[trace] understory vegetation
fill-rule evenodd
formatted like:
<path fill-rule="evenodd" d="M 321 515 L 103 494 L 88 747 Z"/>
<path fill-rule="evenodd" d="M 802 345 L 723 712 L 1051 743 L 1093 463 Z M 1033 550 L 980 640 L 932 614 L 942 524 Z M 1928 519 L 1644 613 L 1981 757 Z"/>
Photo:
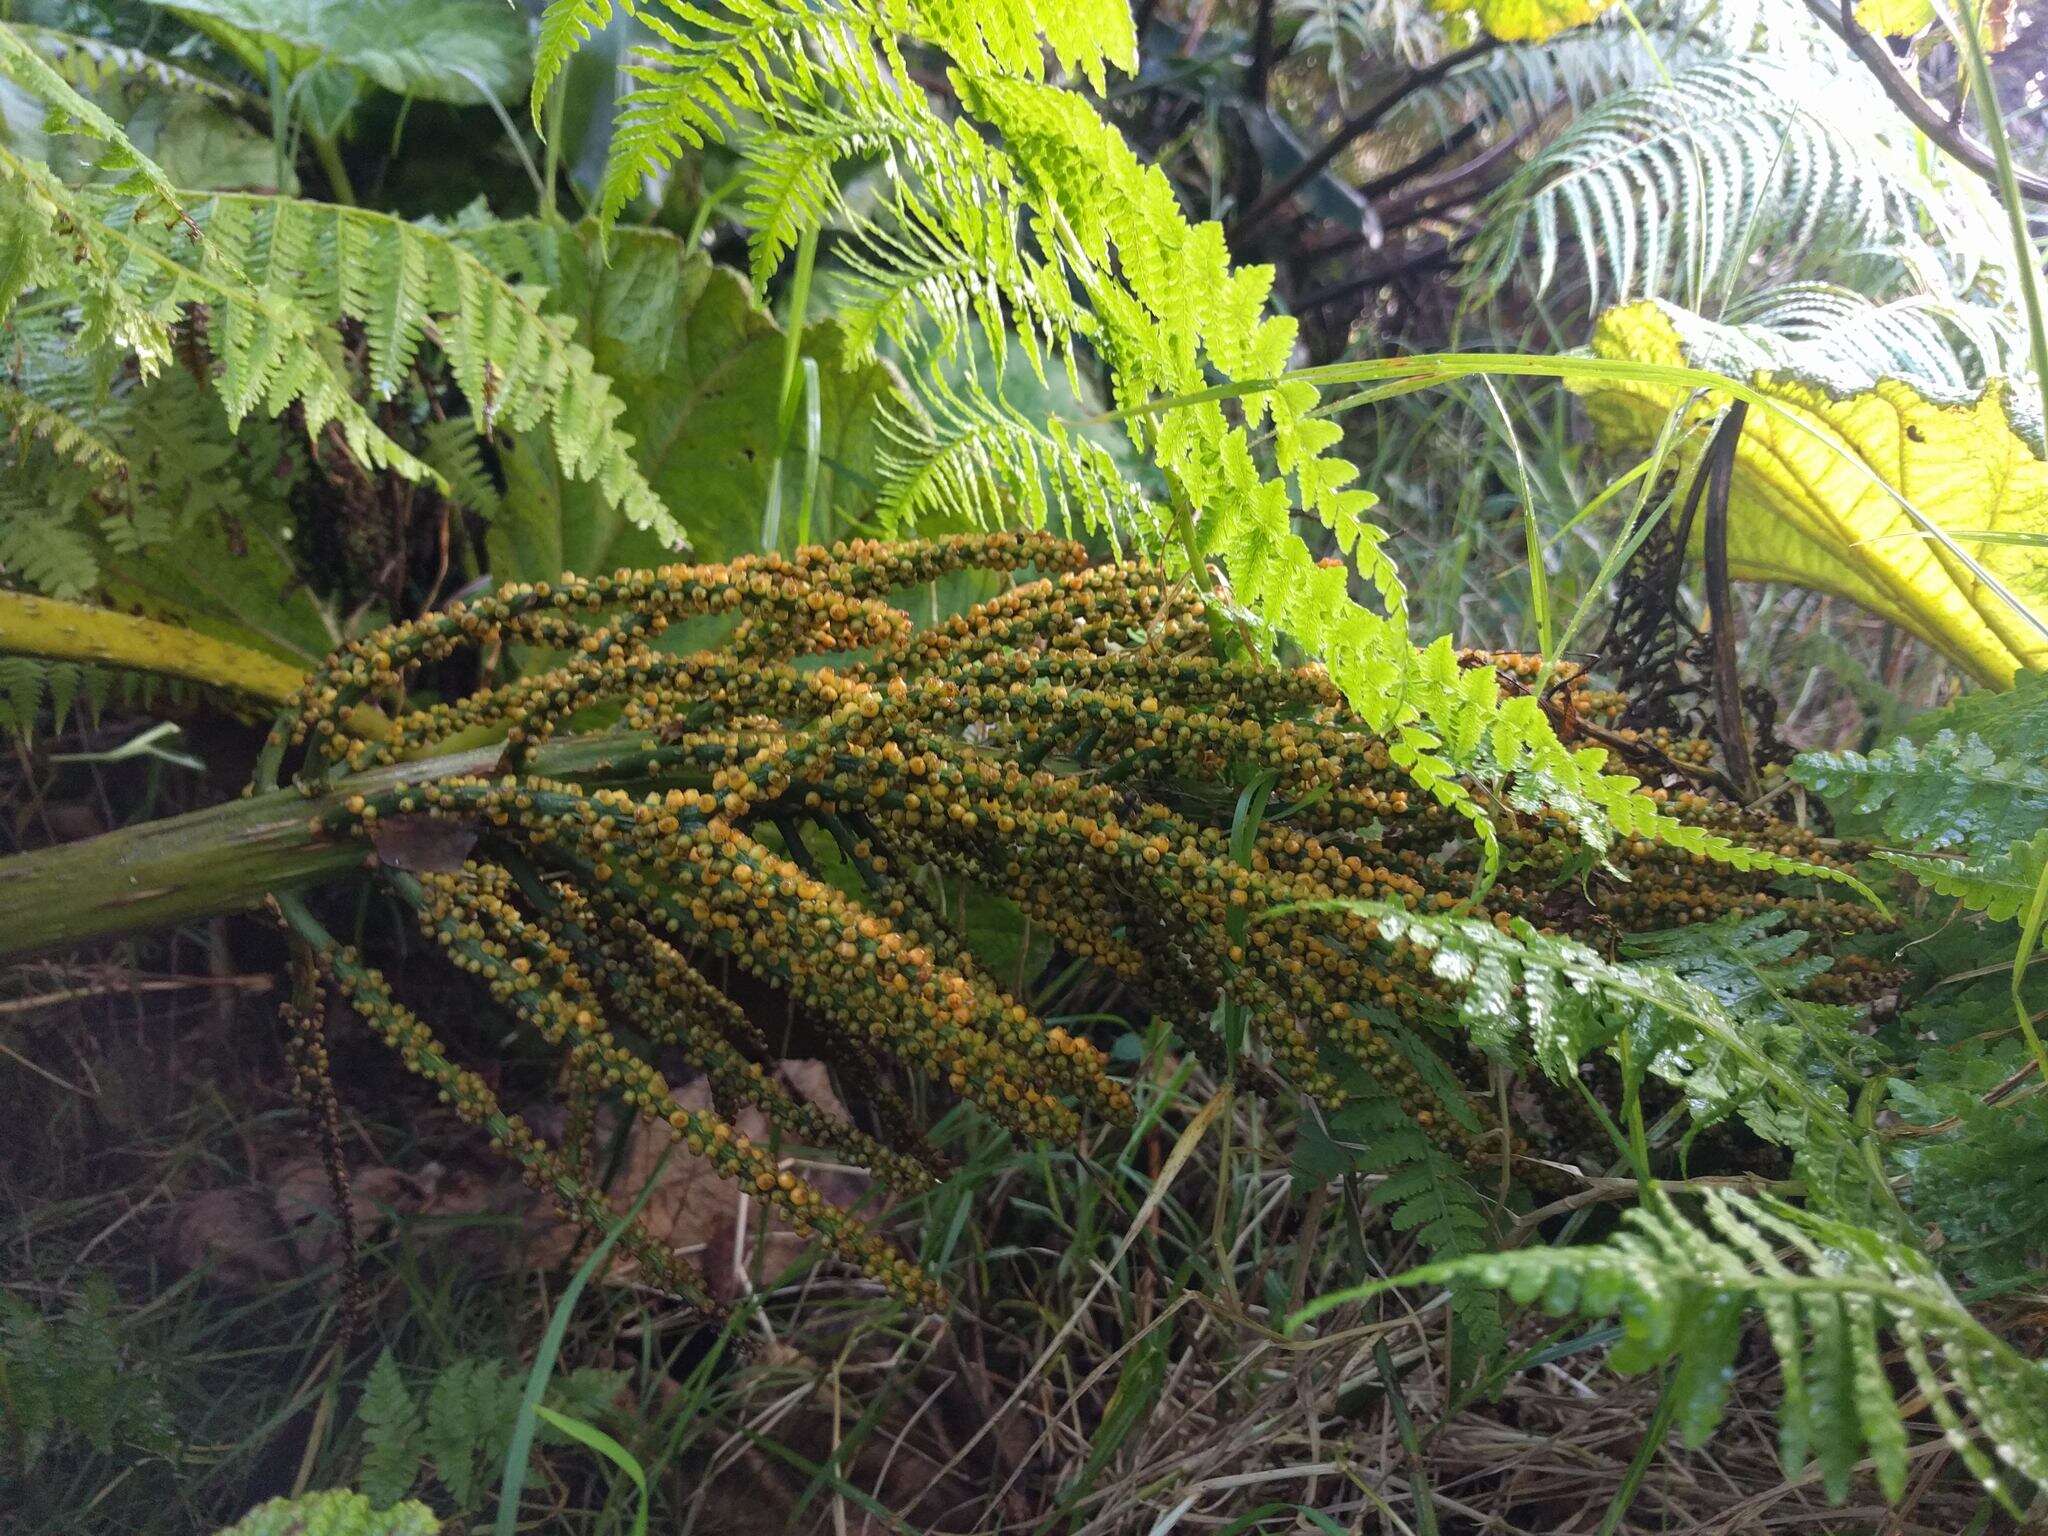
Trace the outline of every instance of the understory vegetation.
<path fill-rule="evenodd" d="M 0 0 L 0 1095 L 0 1527 L 27 1533 L 837 1532 L 1942 1533 L 2038 1530 L 2048 1518 L 2048 751 L 2048 342 L 2035 237 L 2048 189 L 2039 35 L 2021 9 L 1918 0 L 388 0 Z"/>

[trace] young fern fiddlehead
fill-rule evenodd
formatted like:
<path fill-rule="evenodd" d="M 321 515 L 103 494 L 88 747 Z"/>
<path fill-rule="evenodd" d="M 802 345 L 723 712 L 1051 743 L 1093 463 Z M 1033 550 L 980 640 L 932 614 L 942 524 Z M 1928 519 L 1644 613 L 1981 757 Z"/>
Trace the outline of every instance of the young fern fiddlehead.
<path fill-rule="evenodd" d="M 986 966 L 922 883 L 932 876 L 1005 896 L 1056 942 L 1225 1067 L 1334 1105 L 1357 1068 L 1452 1159 L 1495 1158 L 1515 1141 L 1417 1031 L 1458 1017 L 1460 983 L 1395 914 L 1538 925 L 1592 938 L 1769 909 L 1836 935 L 1879 921 L 1861 906 L 1698 863 L 1665 844 L 1631 840 L 1570 904 L 1547 900 L 1583 858 L 1562 816 L 1500 818 L 1509 871 L 1472 904 L 1484 859 L 1461 812 L 1414 787 L 1322 671 L 1218 659 L 1202 603 L 1185 584 L 1144 563 L 1090 567 L 1079 547 L 1039 534 L 826 548 L 517 587 L 350 643 L 311 676 L 262 755 L 265 788 L 295 753 L 303 788 L 488 731 L 504 743 L 498 771 L 332 798 L 318 829 L 388 853 L 380 879 L 449 961 L 564 1057 L 569 1080 L 650 1119 L 899 1297 L 937 1306 L 938 1283 L 732 1124 L 741 1106 L 758 1108 L 776 1138 L 830 1151 L 906 1193 L 929 1187 L 940 1169 L 884 1080 L 898 1066 L 940 1082 L 1017 1135 L 1071 1140 L 1085 1115 L 1126 1119 L 1133 1103 L 1094 1042 L 1043 1023 Z M 562 1150 L 543 1145 L 361 961 L 294 900 L 286 914 L 346 998 L 459 1109 L 580 1214 L 604 1208 Z M 862 1126 L 795 1099 L 769 1070 L 777 1048 L 732 977 L 764 990 L 876 1113 Z M 1658 790 L 1665 814 L 1784 857 L 1840 866 L 1811 836 L 1700 792 Z M 613 788 L 550 779 L 525 768 L 533 746 L 579 714 L 614 711 Z M 1682 765 L 1690 748 L 1607 727 L 1623 702 L 1570 675 L 1551 690 L 1560 730 L 1597 729 L 1611 752 Z M 514 680 L 419 705 L 405 695 L 422 667 L 518 646 L 561 657 Z M 889 596 L 969 568 L 1015 573 L 1041 575 L 922 630 Z M 672 1047 L 709 1081 L 715 1111 L 685 1110 L 648 1055 Z M 1534 659 L 1469 654 L 1466 668 L 1504 693 L 1527 689 Z M 465 858 L 409 859 L 408 835 L 426 821 L 468 843 Z M 1252 1022 L 1243 1050 L 1219 1052 L 1207 1024 L 1226 1000 Z M 660 1254 L 652 1272 L 702 1305 L 703 1287 Z M 1273 814 L 1248 819 L 1235 807 L 1249 785 L 1264 785 Z M 723 620 L 725 637 L 691 647 L 678 625 Z M 1829 983 L 1854 995 L 1882 979 L 1845 965 Z M 375 704 L 389 711 L 390 729 L 372 738 L 350 729 Z"/>

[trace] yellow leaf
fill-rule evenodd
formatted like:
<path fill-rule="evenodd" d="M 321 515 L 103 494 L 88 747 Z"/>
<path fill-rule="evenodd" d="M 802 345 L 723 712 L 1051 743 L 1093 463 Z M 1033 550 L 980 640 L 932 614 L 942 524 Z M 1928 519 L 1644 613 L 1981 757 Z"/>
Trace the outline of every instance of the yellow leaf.
<path fill-rule="evenodd" d="M 1565 30 L 1587 24 L 1612 7 L 1614 0 L 1436 0 L 1436 10 L 1449 14 L 1471 12 L 1482 31 L 1504 42 L 1542 42 Z"/>
<path fill-rule="evenodd" d="M 1781 343 L 1774 352 L 1745 334 L 1654 300 L 1609 309 L 1597 323 L 1592 350 L 1601 357 L 1688 364 L 1745 379 L 1776 408 L 1751 408 L 1738 450 L 1730 509 L 1730 569 L 1739 579 L 1787 582 L 1852 600 L 1923 638 L 1987 684 L 2008 686 L 2018 669 L 2048 670 L 2048 531 L 2048 463 L 2013 424 L 2006 380 L 1993 379 L 1977 394 L 1943 398 L 1900 379 L 1821 382 L 1790 369 L 1797 348 Z M 1686 392 L 1670 385 L 1603 381 L 1577 384 L 1599 436 L 1610 446 L 1648 447 Z M 1884 487 L 1889 485 L 1950 542 L 1932 536 Z M 1726 402 L 1712 398 L 1693 409 L 1704 417 Z"/>
<path fill-rule="evenodd" d="M 1857 0 L 1853 12 L 1856 22 L 1867 31 L 1886 37 L 1904 37 L 1916 35 L 1932 24 L 1935 18 L 1932 0 Z"/>
<path fill-rule="evenodd" d="M 1867 31 L 1880 36 L 1898 38 L 1916 36 L 1936 23 L 1937 15 L 1933 0 L 1856 0 L 1853 12 L 1856 23 Z M 1979 33 L 1988 52 L 2001 51 L 2010 40 L 2012 0 L 1985 0 L 1979 9 Z"/>

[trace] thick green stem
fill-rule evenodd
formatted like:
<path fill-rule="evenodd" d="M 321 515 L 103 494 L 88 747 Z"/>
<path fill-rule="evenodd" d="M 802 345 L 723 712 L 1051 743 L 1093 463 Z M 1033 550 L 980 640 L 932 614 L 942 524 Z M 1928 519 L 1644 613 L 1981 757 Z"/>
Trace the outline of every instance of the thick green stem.
<path fill-rule="evenodd" d="M 24 654 L 52 660 L 87 662 L 150 671 L 236 692 L 264 703 L 282 704 L 304 680 L 304 671 L 278 658 L 179 626 L 92 606 L 0 590 L 0 654 Z"/>
<path fill-rule="evenodd" d="M 285 789 L 0 860 L 0 962 L 52 947 L 73 945 L 258 906 L 271 894 L 304 888 L 345 873 L 365 858 L 364 845 L 317 830 L 316 818 L 338 808 L 347 797 L 445 777 L 489 774 L 503 749 L 493 745 L 464 752 L 413 761 L 349 777 L 314 798 Z M 567 738 L 539 746 L 528 761 L 532 772 L 593 784 L 631 782 L 647 775 L 653 743 L 645 737 L 620 733 Z"/>
<path fill-rule="evenodd" d="M 329 182 L 330 193 L 335 202 L 354 207 L 358 201 L 335 138 L 310 131 L 308 135 L 323 171 Z"/>

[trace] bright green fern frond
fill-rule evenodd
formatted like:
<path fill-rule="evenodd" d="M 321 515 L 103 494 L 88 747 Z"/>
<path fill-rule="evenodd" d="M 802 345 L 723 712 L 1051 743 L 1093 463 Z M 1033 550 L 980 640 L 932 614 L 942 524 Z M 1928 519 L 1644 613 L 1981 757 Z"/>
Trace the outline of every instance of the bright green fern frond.
<path fill-rule="evenodd" d="M 1721 1420 L 1745 1311 L 1760 1310 L 1783 1373 L 1779 1444 L 1788 1470 L 1796 1473 L 1813 1452 L 1831 1499 L 1844 1499 L 1857 1461 L 1869 1455 L 1881 1491 L 1894 1502 L 1904 1495 L 1911 1433 L 1886 1368 L 1893 1347 L 1930 1420 L 1922 1433 L 1942 1433 L 1985 1487 L 2015 1512 L 2013 1473 L 2038 1485 L 2048 1478 L 2048 1364 L 2027 1358 L 1969 1313 L 1918 1245 L 1862 1227 L 1822 1217 L 1775 1199 L 1710 1188 L 1701 1197 L 1701 1216 L 1687 1217 L 1670 1196 L 1652 1187 L 1644 1205 L 1625 1214 L 1623 1231 L 1601 1246 L 1524 1250 L 1431 1264 L 1408 1274 L 1318 1299 L 1293 1321 L 1399 1286 L 1461 1282 L 1494 1288 L 1554 1314 L 1619 1319 L 1624 1335 L 1610 1359 L 1625 1372 L 1670 1363 L 1679 1427 L 1688 1445 L 1703 1444 Z"/>
<path fill-rule="evenodd" d="M 977 337 L 1001 374 L 1007 334 L 1014 333 L 1041 376 L 1047 355 L 1072 361 L 1072 340 L 1086 323 L 1061 267 L 1028 254 L 1017 238 L 1023 219 L 1015 188 L 996 167 L 981 175 L 956 165 L 934 196 L 903 190 L 882 217 L 864 222 L 840 256 L 848 271 L 838 294 L 840 314 L 856 354 L 867 355 L 881 336 L 908 350 L 926 345 L 949 359 Z"/>
<path fill-rule="evenodd" d="M 591 482 L 632 521 L 680 547 L 682 532 L 643 477 L 616 422 L 623 408 L 568 322 L 553 319 L 454 240 L 382 213 L 278 197 L 222 194 L 191 201 L 175 225 L 134 218 L 132 210 L 92 189 L 70 190 L 35 165 L 0 152 L 0 177 L 24 195 L 0 229 L 0 275 L 17 265 L 28 286 L 72 296 L 84 312 L 84 343 L 120 345 L 136 355 L 147 377 L 170 358 L 172 325 L 194 305 L 206 306 L 206 339 L 220 366 L 212 382 L 235 422 L 300 405 L 309 437 L 334 427 L 358 461 L 446 488 L 434 469 L 383 432 L 358 400 L 333 322 L 346 317 L 363 327 L 372 387 L 380 396 L 395 392 L 430 336 L 446 357 L 483 431 L 546 424 L 565 475 Z"/>
<path fill-rule="evenodd" d="M 771 0 L 727 0 L 713 7 L 663 0 L 637 13 L 661 42 L 638 51 L 627 72 L 639 83 L 621 99 L 598 201 L 599 218 L 609 223 L 640 193 L 647 180 L 665 170 L 686 149 L 724 141 L 743 115 L 753 113 L 773 119 L 786 110 L 821 107 L 834 87 L 880 68 L 876 48 L 893 49 L 893 32 L 881 24 L 868 0 L 812 0 L 786 4 Z"/>
<path fill-rule="evenodd" d="M 552 0 L 541 17 L 536 44 L 530 98 L 534 128 L 544 131 L 544 108 L 549 91 L 574 52 L 594 34 L 609 25 L 615 12 L 629 18 L 637 11 L 633 0 Z"/>
<path fill-rule="evenodd" d="M 1042 79 L 1047 48 L 1063 69 L 1079 70 L 1097 92 L 1105 89 L 1107 65 L 1132 74 L 1137 68 L 1137 37 L 1127 0 L 915 0 L 914 32 L 940 46 L 971 73 Z"/>
<path fill-rule="evenodd" d="M 891 445 L 883 460 L 887 475 L 877 509 L 878 518 L 893 532 L 914 526 L 920 519 L 960 520 L 984 527 L 1019 523 L 1072 531 L 1107 531 L 1122 545 L 1155 517 L 1106 451 L 1055 420 L 1035 422 L 970 377 L 962 384 L 949 383 L 934 370 L 925 377 L 919 413 L 892 412 L 884 421 Z"/>
<path fill-rule="evenodd" d="M 123 128 L 75 88 L 15 27 L 0 22 L 0 77 L 12 82 L 45 105 L 50 114 L 47 126 L 53 132 L 70 133 L 92 140 L 100 146 L 100 166 L 112 176 L 114 189 L 143 200 L 160 203 L 175 216 L 181 207 L 180 195 L 160 168 L 134 145 Z"/>
<path fill-rule="evenodd" d="M 914 164 L 927 158 L 925 150 L 948 140 L 948 130 L 917 95 L 908 94 L 886 79 L 863 73 L 846 80 L 849 89 L 830 105 L 790 108 L 774 132 L 749 145 L 740 200 L 752 230 L 752 263 L 754 283 L 759 289 L 805 230 L 821 227 L 843 206 L 836 171 L 849 162 L 892 156 Z"/>

